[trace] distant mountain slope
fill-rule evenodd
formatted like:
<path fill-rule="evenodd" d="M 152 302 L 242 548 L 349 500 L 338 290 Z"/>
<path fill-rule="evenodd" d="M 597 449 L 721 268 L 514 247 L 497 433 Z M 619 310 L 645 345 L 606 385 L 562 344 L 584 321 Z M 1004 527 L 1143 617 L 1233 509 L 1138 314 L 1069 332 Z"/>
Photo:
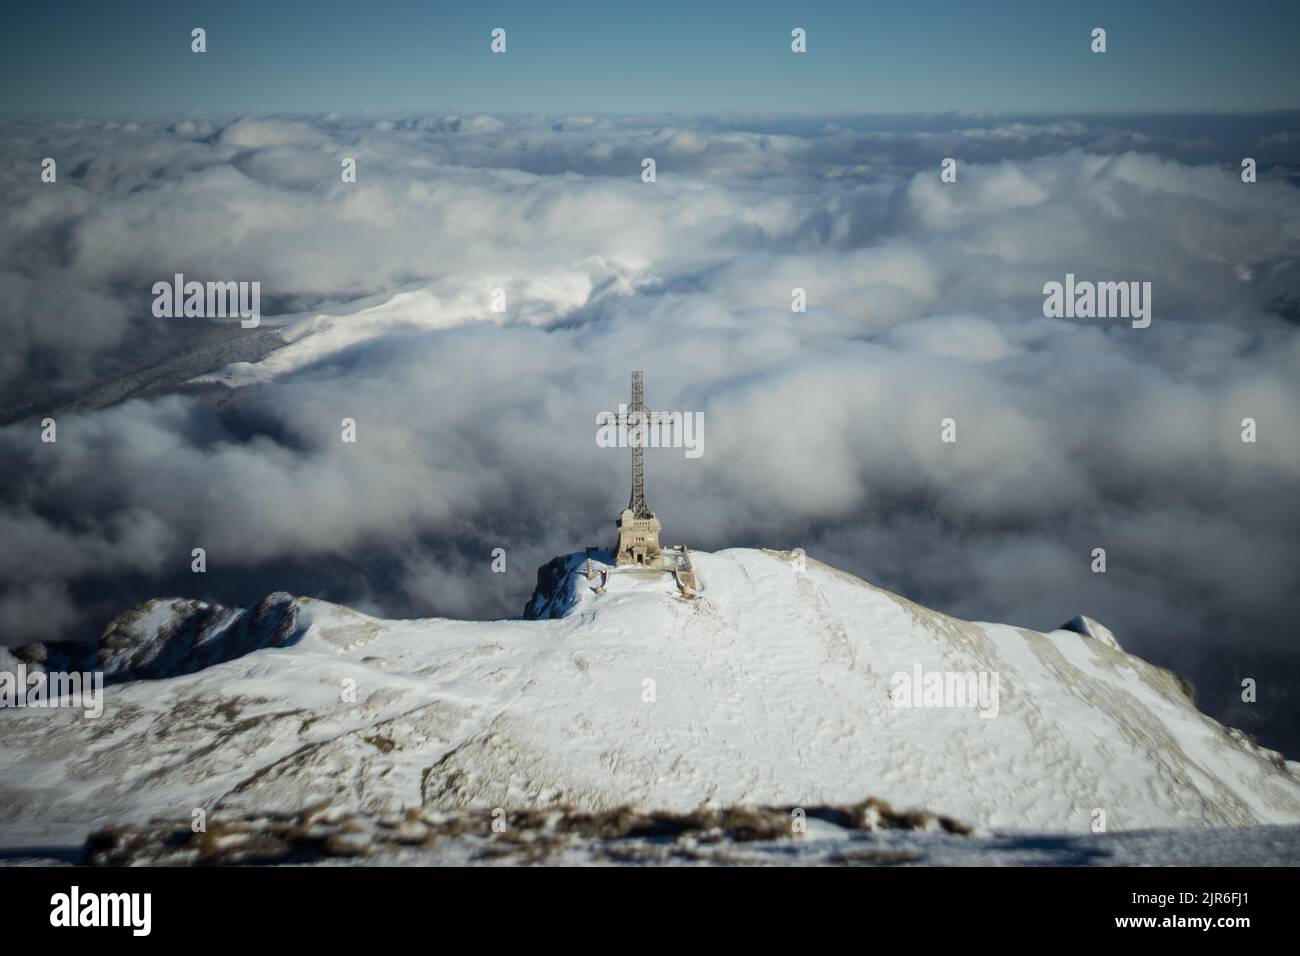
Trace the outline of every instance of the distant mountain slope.
<path fill-rule="evenodd" d="M 321 601 L 278 595 L 242 614 L 189 601 L 151 602 L 118 622 L 118 639 L 102 660 L 111 672 L 168 678 L 122 682 L 108 688 L 105 715 L 95 721 L 71 710 L 0 710 L 0 842 L 10 846 L 81 837 L 95 825 L 160 817 L 185 820 L 194 808 L 292 812 L 322 801 L 367 814 L 413 808 L 611 808 L 628 802 L 665 810 L 691 810 L 702 803 L 790 805 L 854 803 L 871 794 L 901 807 L 925 808 L 988 828 L 1085 832 L 1101 810 L 1109 830 L 1173 826 L 1218 826 L 1300 822 L 1300 767 L 1197 712 L 1177 677 L 1124 652 L 1101 626 L 1084 618 L 1048 635 L 1006 625 L 970 623 L 939 614 L 810 559 L 802 572 L 787 553 L 733 550 L 693 554 L 704 592 L 682 598 L 666 575 L 612 574 L 602 594 L 583 572 L 586 555 L 572 555 L 544 567 L 530 610 L 543 619 L 475 622 L 440 620 L 382 621 Z M 897 677 L 919 673 L 996 675 L 996 708 L 896 706 Z M 194 664 L 236 656 L 191 673 Z"/>
<path fill-rule="evenodd" d="M 150 600 L 118 616 L 107 627 L 98 643 L 49 642 L 26 645 L 13 652 L 20 661 L 52 671 L 103 671 L 105 683 L 172 677 L 195 672 L 266 647 L 286 646 L 300 636 L 296 613 L 298 605 L 290 595 L 277 591 L 254 607 L 234 609 L 180 598 Z"/>

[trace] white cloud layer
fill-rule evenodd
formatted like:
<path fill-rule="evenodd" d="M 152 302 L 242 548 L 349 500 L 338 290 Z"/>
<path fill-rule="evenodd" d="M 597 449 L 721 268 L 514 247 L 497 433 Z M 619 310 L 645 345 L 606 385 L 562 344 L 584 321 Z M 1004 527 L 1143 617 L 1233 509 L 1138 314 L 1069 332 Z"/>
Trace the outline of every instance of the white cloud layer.
<path fill-rule="evenodd" d="M 670 537 L 698 547 L 795 546 L 930 605 L 966 616 L 1050 627 L 1082 611 L 1106 622 L 1130 648 L 1189 674 L 1224 707 L 1238 681 L 1278 659 L 1294 669 L 1300 559 L 1300 333 L 1297 328 L 1300 195 L 1279 166 L 1247 186 L 1236 172 L 1241 149 L 1092 122 L 955 118 L 886 127 L 840 120 L 524 117 L 329 117 L 0 127 L 0 227 L 0 395 L 11 423 L 0 432 L 6 479 L 0 514 L 0 642 L 89 635 L 126 604 L 164 590 L 233 602 L 283 588 L 352 602 L 386 614 L 517 614 L 537 566 L 553 554 L 607 541 L 626 494 L 626 454 L 595 447 L 595 414 L 625 400 L 629 370 L 644 367 L 652 406 L 705 413 L 705 456 L 649 451 L 650 495 Z M 150 315 L 150 286 L 179 272 L 193 279 L 261 281 L 264 309 L 298 317 L 264 324 L 296 342 L 267 357 L 233 354 L 240 333 Z M 1065 277 L 1152 282 L 1153 325 L 1044 319 L 1041 287 Z M 240 385 L 235 391 L 138 389 L 148 367 L 180 357 L 181 372 Z M 58 444 L 41 445 L 37 420 L 57 408 Z M 1300 740 L 1282 702 L 1268 729 Z M 59 183 L 38 182 L 40 157 L 58 157 Z M 190 548 L 209 551 L 207 576 L 189 574 Z M 490 573 L 491 548 L 507 548 L 509 573 Z M 939 182 L 942 157 L 958 159 L 958 183 Z M 1089 572 L 1092 548 L 1108 549 L 1108 574 Z M 358 421 L 357 445 L 338 441 L 342 417 Z M 958 420 L 957 445 L 938 441 L 942 418 Z M 340 159 L 357 159 L 358 183 L 339 182 Z M 1242 418 L 1257 419 L 1259 443 L 1240 442 Z M 658 182 L 640 181 L 643 156 L 657 159 Z M 492 288 L 507 289 L 508 312 L 490 311 Z M 791 313 L 792 288 L 806 289 L 808 312 Z"/>

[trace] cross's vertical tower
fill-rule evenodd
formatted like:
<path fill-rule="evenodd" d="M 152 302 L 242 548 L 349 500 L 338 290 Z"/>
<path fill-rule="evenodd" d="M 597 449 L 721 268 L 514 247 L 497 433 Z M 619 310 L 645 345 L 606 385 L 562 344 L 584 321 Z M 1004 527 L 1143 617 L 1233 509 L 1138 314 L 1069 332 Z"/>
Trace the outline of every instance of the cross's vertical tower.
<path fill-rule="evenodd" d="M 661 554 L 659 540 L 661 523 L 648 508 L 645 494 L 644 451 L 652 414 L 645 409 L 642 371 L 632 372 L 632 398 L 626 414 L 620 421 L 628 430 L 628 440 L 632 447 L 632 490 L 628 508 L 623 511 L 616 522 L 619 536 L 615 560 L 616 565 L 659 566 Z"/>
<path fill-rule="evenodd" d="M 644 462 L 645 428 L 648 424 L 649 418 L 644 404 L 643 379 L 643 371 L 637 370 L 632 372 L 632 396 L 628 411 L 629 423 L 635 423 L 635 437 L 630 440 L 632 447 L 632 489 L 629 507 L 635 518 L 654 518 L 648 508 L 645 497 Z"/>

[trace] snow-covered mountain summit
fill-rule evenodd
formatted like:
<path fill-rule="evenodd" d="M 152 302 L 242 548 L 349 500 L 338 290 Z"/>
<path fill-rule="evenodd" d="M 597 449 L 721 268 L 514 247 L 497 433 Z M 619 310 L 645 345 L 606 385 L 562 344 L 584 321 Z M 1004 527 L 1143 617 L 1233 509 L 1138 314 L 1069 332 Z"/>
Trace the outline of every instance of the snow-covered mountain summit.
<path fill-rule="evenodd" d="M 409 808 L 610 808 L 626 803 L 687 811 L 705 802 L 779 805 L 856 802 L 871 794 L 898 806 L 926 808 L 989 828 L 1086 831 L 1102 811 L 1108 829 L 1300 822 L 1300 767 L 1198 712 L 1179 678 L 1123 651 L 1102 625 L 1083 617 L 1052 633 L 952 619 L 800 555 L 742 549 L 693 555 L 702 593 L 685 596 L 666 573 L 608 570 L 598 554 L 560 557 L 543 568 L 525 619 L 484 622 L 375 619 L 326 602 L 274 594 L 256 608 L 238 611 L 178 600 L 148 602 L 114 622 L 98 658 L 109 679 L 102 718 L 69 709 L 0 710 L 0 841 L 10 845 L 82 837 L 93 825 L 158 817 L 187 820 L 194 810 L 292 811 L 323 801 L 373 814 Z M 84 649 L 22 649 L 27 666 L 85 666 Z M 0 651 L 0 671 L 20 662 Z"/>

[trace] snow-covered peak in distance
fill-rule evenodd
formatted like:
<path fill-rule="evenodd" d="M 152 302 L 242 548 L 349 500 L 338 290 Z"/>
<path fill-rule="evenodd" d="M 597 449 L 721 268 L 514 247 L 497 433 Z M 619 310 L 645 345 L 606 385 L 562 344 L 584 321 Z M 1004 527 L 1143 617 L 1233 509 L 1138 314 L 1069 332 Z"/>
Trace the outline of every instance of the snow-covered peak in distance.
<path fill-rule="evenodd" d="M 261 318 L 260 328 L 277 334 L 282 343 L 251 361 L 234 361 L 190 379 L 190 384 L 220 384 L 233 388 L 269 382 L 371 340 L 399 331 L 447 329 L 479 322 L 551 326 L 579 307 L 597 302 L 607 296 L 624 296 L 661 281 L 651 273 L 601 256 L 590 256 L 567 268 L 528 278 L 492 273 L 409 283 L 397 290 L 302 313 Z"/>
<path fill-rule="evenodd" d="M 1086 619 L 1047 634 L 1005 625 L 968 622 L 932 611 L 819 562 L 782 552 L 737 549 L 712 554 L 692 552 L 702 593 L 687 597 L 666 573 L 608 573 L 602 555 L 571 554 L 545 565 L 524 619 L 483 622 L 375 619 L 319 600 L 273 595 L 256 608 L 234 611 L 181 600 L 150 602 L 115 622 L 116 637 L 102 659 L 112 678 L 100 719 L 70 710 L 0 710 L 0 841 L 10 845 L 79 839 L 94 826 L 153 818 L 188 819 L 194 808 L 293 812 L 322 802 L 370 814 L 422 808 L 609 808 L 628 803 L 673 811 L 714 804 L 802 805 L 858 802 L 868 796 L 955 817 L 987 829 L 1088 832 L 1102 813 L 1107 830 L 1173 826 L 1223 826 L 1300 822 L 1300 767 L 1199 713 L 1178 677 L 1123 651 L 1100 625 Z M 66 649 L 44 648 L 47 661 L 77 661 Z"/>

